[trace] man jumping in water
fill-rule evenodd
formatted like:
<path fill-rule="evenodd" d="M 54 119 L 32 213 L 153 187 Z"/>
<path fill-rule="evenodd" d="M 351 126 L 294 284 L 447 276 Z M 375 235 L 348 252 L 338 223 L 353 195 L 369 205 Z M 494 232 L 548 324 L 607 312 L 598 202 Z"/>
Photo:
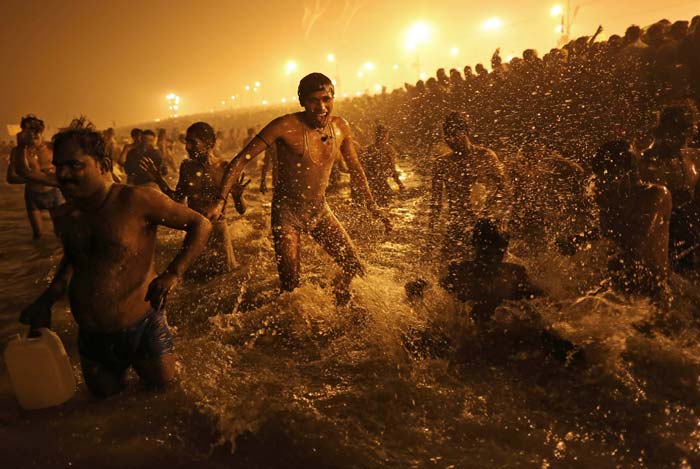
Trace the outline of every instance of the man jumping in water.
<path fill-rule="evenodd" d="M 256 156 L 272 145 L 277 146 L 278 181 L 274 188 L 272 207 L 272 229 L 279 275 L 282 291 L 291 291 L 300 285 L 300 233 L 307 232 L 326 250 L 341 267 L 344 275 L 336 291 L 337 302 L 344 303 L 350 298 L 347 288 L 354 275 L 364 275 L 364 270 L 352 241 L 326 203 L 325 194 L 331 170 L 339 150 L 347 163 L 351 177 L 364 193 L 367 208 L 376 217 L 382 220 L 389 230 L 391 224 L 381 213 L 371 194 L 366 178 L 358 159 L 349 125 L 342 117 L 331 117 L 334 99 L 334 86 L 329 78 L 319 73 L 311 73 L 301 80 L 298 89 L 299 102 L 306 110 L 277 118 L 264 127 L 229 164 L 224 175 L 218 202 L 206 212 L 210 219 L 218 219 L 228 195 L 246 165 Z"/>
<path fill-rule="evenodd" d="M 20 320 L 35 329 L 50 326 L 51 306 L 67 292 L 72 313 L 79 327 L 78 346 L 85 383 L 94 396 L 105 397 L 123 390 L 126 370 L 132 366 L 146 386 L 161 386 L 173 379 L 175 364 L 172 340 L 162 308 L 167 294 L 177 283 L 192 261 L 204 249 L 211 227 L 207 219 L 151 188 L 128 186 L 113 183 L 109 159 L 100 133 L 81 119 L 54 136 L 54 163 L 59 186 L 69 202 L 57 209 L 54 215 L 55 229 L 64 247 L 64 255 L 51 285 L 35 302 L 23 311 Z M 162 274 L 157 275 L 153 267 L 157 227 L 165 226 L 187 232 L 182 248 Z"/>

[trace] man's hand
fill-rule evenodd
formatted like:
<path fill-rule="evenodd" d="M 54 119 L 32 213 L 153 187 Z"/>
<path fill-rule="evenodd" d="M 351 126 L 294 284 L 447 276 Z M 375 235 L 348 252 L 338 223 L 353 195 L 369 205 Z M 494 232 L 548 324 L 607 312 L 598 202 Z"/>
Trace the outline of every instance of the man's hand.
<path fill-rule="evenodd" d="M 368 208 L 368 209 L 372 215 L 384 224 L 385 228 L 385 232 L 391 232 L 393 229 L 390 219 L 388 217 L 381 213 L 380 209 L 375 205 Z"/>
<path fill-rule="evenodd" d="M 146 295 L 145 300 L 150 302 L 152 308 L 157 310 L 161 308 L 165 301 L 168 294 L 177 283 L 179 279 L 176 274 L 166 271 L 151 282 Z"/>
<path fill-rule="evenodd" d="M 139 162 L 139 167 L 149 175 L 152 179 L 157 180 L 160 178 L 161 174 L 154 162 L 150 157 L 143 157 Z"/>
<path fill-rule="evenodd" d="M 23 324 L 30 325 L 31 330 L 36 330 L 44 327 L 49 329 L 51 325 L 52 302 L 42 298 L 37 299 L 37 300 L 22 311 L 19 318 L 19 322 Z"/>
<path fill-rule="evenodd" d="M 236 182 L 232 187 L 231 194 L 235 200 L 241 197 L 245 189 L 250 183 L 252 179 L 248 179 L 248 181 L 244 182 L 245 174 L 246 173 L 242 173 Z M 262 187 L 262 181 L 261 184 Z"/>
<path fill-rule="evenodd" d="M 208 219 L 213 222 L 218 220 L 221 218 L 224 205 L 225 201 L 223 199 L 219 198 L 216 203 L 205 210 L 202 214 Z"/>

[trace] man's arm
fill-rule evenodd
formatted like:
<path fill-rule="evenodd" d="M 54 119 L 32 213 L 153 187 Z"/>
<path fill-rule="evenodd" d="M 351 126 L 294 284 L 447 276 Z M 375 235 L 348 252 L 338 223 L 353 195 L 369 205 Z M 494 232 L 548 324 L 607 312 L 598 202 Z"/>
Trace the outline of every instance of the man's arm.
<path fill-rule="evenodd" d="M 55 275 L 50 285 L 33 303 L 22 311 L 19 320 L 21 323 L 30 325 L 32 330 L 51 326 L 51 311 L 53 304 L 65 294 L 72 274 L 72 269 L 65 253 L 60 262 Z"/>
<path fill-rule="evenodd" d="M 397 168 L 396 163 L 397 157 L 396 159 L 397 153 L 393 146 L 389 145 L 389 154 L 391 165 L 392 173 L 392 177 L 401 191 L 403 191 L 404 187 L 403 183 L 400 178 L 400 174 Z"/>
<path fill-rule="evenodd" d="M 145 188 L 133 188 L 136 200 L 134 206 L 141 206 L 147 221 L 156 226 L 160 225 L 187 232 L 180 250 L 162 274 L 151 282 L 145 299 L 150 301 L 152 306 L 157 308 L 165 298 L 167 294 L 175 285 L 179 279 L 189 267 L 192 262 L 204 249 L 211 230 L 211 223 L 205 218 L 193 210 L 172 200 L 160 192 Z"/>
<path fill-rule="evenodd" d="M 177 198 L 178 190 L 182 188 L 181 183 L 187 177 L 182 165 L 176 191 L 172 190 L 167 182 L 164 178 L 156 163 L 149 157 L 143 157 L 139 163 L 139 167 L 148 174 L 159 187 L 164 194 L 180 203 L 182 203 L 185 197 Z"/>
<path fill-rule="evenodd" d="M 13 151 L 13 156 L 11 157 L 11 161 L 15 174 L 29 182 L 34 182 L 46 185 L 57 187 L 58 185 L 55 175 L 44 173 L 43 171 L 31 168 L 30 167 L 27 160 L 27 155 L 29 148 L 25 145 L 18 145 Z"/>
<path fill-rule="evenodd" d="M 225 202 L 234 184 L 239 180 L 245 166 L 264 150 L 275 142 L 279 136 L 281 124 L 283 117 L 273 120 L 268 124 L 229 162 L 223 176 L 217 204 L 206 211 L 206 216 L 211 220 L 217 219 L 221 214 Z"/>
<path fill-rule="evenodd" d="M 438 158 L 434 163 L 433 168 L 431 198 L 431 212 L 430 214 L 431 224 L 436 223 L 440 215 L 442 204 L 442 199 L 445 181 L 444 178 L 443 169 L 441 163 L 441 158 Z"/>
<path fill-rule="evenodd" d="M 14 150 L 12 150 L 10 156 L 10 161 L 9 159 L 6 175 L 6 180 L 8 184 L 23 184 L 27 182 L 25 179 L 18 176 L 14 168 Z"/>

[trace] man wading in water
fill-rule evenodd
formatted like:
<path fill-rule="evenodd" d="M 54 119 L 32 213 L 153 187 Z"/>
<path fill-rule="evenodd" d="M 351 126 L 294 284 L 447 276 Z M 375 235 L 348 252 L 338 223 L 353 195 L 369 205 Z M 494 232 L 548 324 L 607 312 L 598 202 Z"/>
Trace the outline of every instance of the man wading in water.
<path fill-rule="evenodd" d="M 336 297 L 339 305 L 349 301 L 348 285 L 354 276 L 365 274 L 352 241 L 326 203 L 325 195 L 330 173 L 339 150 L 347 163 L 353 183 L 364 193 L 367 209 L 390 229 L 389 220 L 381 214 L 373 198 L 355 150 L 349 124 L 341 117 L 331 117 L 334 98 L 334 88 L 330 79 L 319 73 L 311 73 L 301 80 L 298 89 L 299 102 L 306 110 L 277 118 L 264 127 L 229 164 L 224 175 L 218 202 L 205 213 L 211 220 L 218 219 L 229 193 L 246 165 L 256 156 L 272 145 L 277 145 L 278 183 L 274 188 L 272 208 L 272 229 L 279 275 L 282 291 L 291 291 L 300 285 L 300 233 L 307 232 L 325 249 L 342 268 L 343 276 L 336 288 Z"/>

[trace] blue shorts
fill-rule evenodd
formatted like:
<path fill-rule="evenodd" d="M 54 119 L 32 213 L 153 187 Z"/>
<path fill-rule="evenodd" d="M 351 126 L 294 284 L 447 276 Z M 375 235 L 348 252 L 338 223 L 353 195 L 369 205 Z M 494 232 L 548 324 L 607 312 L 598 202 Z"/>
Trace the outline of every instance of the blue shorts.
<path fill-rule="evenodd" d="M 28 211 L 52 210 L 60 206 L 65 202 L 63 196 L 58 188 L 54 188 L 46 192 L 36 192 L 32 191 L 27 187 L 25 185 L 25 201 Z"/>
<path fill-rule="evenodd" d="M 152 310 L 137 323 L 127 328 L 114 332 L 106 333 L 81 329 L 78 335 L 78 347 L 81 357 L 87 359 L 115 372 L 123 372 L 136 362 L 150 361 L 174 352 L 173 340 L 163 311 L 157 311 Z"/>

